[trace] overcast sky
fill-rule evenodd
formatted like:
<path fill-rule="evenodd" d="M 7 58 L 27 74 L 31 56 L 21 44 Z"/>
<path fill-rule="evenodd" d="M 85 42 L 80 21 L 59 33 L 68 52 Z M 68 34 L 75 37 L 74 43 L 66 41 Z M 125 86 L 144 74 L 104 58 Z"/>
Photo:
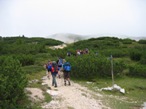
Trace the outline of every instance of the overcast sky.
<path fill-rule="evenodd" d="M 58 33 L 69 33 L 81 35 L 112 35 L 116 36 L 120 35 L 133 36 L 146 36 L 146 0 L 0 0 L 0 36 L 13 36 L 24 35 L 27 37 L 36 37 L 47 36 Z"/>

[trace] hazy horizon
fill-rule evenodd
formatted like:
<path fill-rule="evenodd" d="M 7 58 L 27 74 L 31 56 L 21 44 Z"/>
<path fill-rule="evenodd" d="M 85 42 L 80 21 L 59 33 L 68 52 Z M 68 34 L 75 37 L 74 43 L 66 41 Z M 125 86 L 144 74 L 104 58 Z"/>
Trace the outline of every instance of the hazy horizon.
<path fill-rule="evenodd" d="M 46 36 L 42 36 L 42 38 L 49 38 L 62 41 L 62 42 L 67 43 L 72 43 L 77 41 L 82 40 L 93 38 L 106 37 L 116 37 L 120 39 L 120 38 L 123 39 L 129 38 L 130 39 L 138 41 L 138 40 L 142 39 L 146 40 L 146 37 L 140 36 L 142 37 L 136 37 L 132 36 L 134 37 L 130 36 L 116 36 L 110 35 L 112 36 L 102 35 L 104 36 L 100 35 L 81 35 L 69 33 L 57 33 L 55 34 L 54 34 Z M 1 36 L 4 37 L 24 37 L 22 36 L 30 38 L 36 37 L 40 37 L 41 36 L 36 36 L 30 37 L 23 35 L 19 35 L 17 36 Z"/>

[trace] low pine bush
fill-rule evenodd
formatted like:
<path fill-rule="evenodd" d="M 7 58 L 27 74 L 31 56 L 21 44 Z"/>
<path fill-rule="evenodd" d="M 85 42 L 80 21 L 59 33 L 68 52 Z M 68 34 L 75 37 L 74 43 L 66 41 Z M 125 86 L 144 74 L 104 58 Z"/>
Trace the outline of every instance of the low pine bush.
<path fill-rule="evenodd" d="M 146 77 L 146 69 L 145 65 L 135 64 L 134 65 L 130 65 L 129 68 L 129 75 L 128 73 L 129 76 L 138 77 Z"/>
<path fill-rule="evenodd" d="M 72 66 L 71 77 L 81 79 L 93 79 L 99 77 L 99 78 L 106 77 L 111 77 L 111 61 L 109 57 L 106 57 L 101 55 L 89 54 L 84 54 L 86 55 L 75 56 L 67 57 L 66 60 L 71 63 Z M 125 66 L 123 62 L 121 61 L 113 61 L 113 63 L 114 71 L 113 71 L 115 76 L 116 76 L 124 70 Z"/>
<path fill-rule="evenodd" d="M 15 59 L 14 59 L 11 57 L 6 57 L 4 61 L 0 67 L 0 107 L 3 109 L 18 109 L 18 107 L 22 104 L 18 104 L 21 103 L 22 99 L 25 96 L 24 91 L 25 86 L 26 88 L 27 82 L 26 76 L 24 72 L 22 72 L 21 67 L 21 65 L 19 61 Z"/>

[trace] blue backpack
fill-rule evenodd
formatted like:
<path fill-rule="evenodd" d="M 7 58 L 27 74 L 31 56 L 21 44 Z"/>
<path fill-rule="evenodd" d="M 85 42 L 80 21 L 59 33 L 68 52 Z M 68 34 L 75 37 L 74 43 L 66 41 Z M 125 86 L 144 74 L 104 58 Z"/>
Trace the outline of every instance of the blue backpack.
<path fill-rule="evenodd" d="M 48 65 L 47 67 L 48 71 L 52 71 L 51 70 L 52 65 Z"/>
<path fill-rule="evenodd" d="M 71 66 L 69 62 L 67 62 L 66 64 L 65 62 L 63 69 L 66 71 L 71 71 Z"/>

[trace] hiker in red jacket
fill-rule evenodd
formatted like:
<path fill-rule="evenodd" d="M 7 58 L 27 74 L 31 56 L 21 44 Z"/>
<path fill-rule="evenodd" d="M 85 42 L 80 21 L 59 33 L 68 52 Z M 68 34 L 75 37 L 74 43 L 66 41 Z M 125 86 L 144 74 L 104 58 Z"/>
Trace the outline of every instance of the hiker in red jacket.
<path fill-rule="evenodd" d="M 52 86 L 57 87 L 56 75 L 58 74 L 58 66 L 56 62 L 54 61 L 53 60 L 52 65 L 51 64 L 48 68 L 49 71 L 51 71 L 52 79 Z"/>

